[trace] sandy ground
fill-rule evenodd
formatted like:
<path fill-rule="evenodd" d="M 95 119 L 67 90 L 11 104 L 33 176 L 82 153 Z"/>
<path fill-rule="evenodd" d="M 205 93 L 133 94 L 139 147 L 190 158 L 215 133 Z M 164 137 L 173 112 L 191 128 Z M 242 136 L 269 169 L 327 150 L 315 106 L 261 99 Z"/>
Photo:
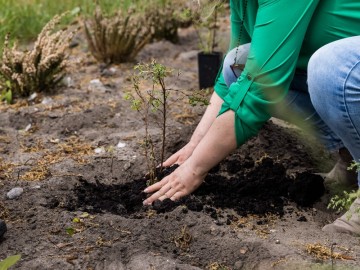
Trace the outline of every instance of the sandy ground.
<path fill-rule="evenodd" d="M 186 201 L 167 207 L 143 208 L 140 201 L 146 196 L 140 192 L 146 183 L 142 178 L 146 172 L 146 165 L 139 142 L 144 134 L 143 124 L 137 113 L 130 110 L 128 102 L 123 99 L 124 92 L 130 88 L 133 63 L 119 65 L 103 71 L 81 44 L 73 50 L 73 56 L 80 59 L 77 70 L 69 76 L 68 85 L 59 93 L 50 97 L 38 96 L 34 101 L 0 106 L 0 217 L 7 221 L 8 231 L 0 242 L 0 259 L 16 254 L 22 254 L 22 259 L 13 269 L 127 269 L 131 270 L 178 269 L 360 269 L 360 246 L 359 238 L 341 234 L 328 234 L 321 231 L 322 226 L 334 220 L 337 216 L 326 209 L 327 195 L 316 195 L 314 204 L 301 207 L 301 201 L 311 193 L 313 181 L 303 181 L 305 192 L 298 196 L 288 188 L 301 178 L 298 173 L 309 173 L 307 177 L 318 179 L 311 173 L 329 169 L 329 155 L 316 145 L 307 142 L 306 136 L 298 137 L 301 132 L 269 122 L 257 137 L 251 140 L 223 162 L 210 175 L 202 187 Z M 180 44 L 163 41 L 148 45 L 138 56 L 138 60 L 148 61 L 154 56 L 159 62 L 181 71 L 181 77 L 168 79 L 169 88 L 197 89 L 196 39 L 193 29 L 180 29 Z M 191 108 L 183 100 L 171 104 L 169 126 L 167 156 L 174 152 L 186 143 L 205 108 Z M 24 191 L 18 198 L 10 200 L 5 196 L 13 187 L 21 187 Z M 226 22 L 220 38 L 227 40 L 228 30 Z M 156 135 L 161 130 L 152 127 L 151 132 Z M 334 247 L 333 260 L 330 255 L 330 246 Z"/>

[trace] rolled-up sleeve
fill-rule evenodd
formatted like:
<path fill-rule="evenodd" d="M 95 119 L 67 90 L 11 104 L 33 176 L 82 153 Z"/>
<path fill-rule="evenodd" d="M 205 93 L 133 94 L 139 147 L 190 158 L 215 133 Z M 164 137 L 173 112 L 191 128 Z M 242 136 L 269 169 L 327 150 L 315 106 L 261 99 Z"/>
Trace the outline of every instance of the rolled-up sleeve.
<path fill-rule="evenodd" d="M 293 76 L 301 47 L 306 31 L 319 0 L 303 0 L 299 1 L 283 0 L 259 0 L 255 23 L 251 38 L 251 45 L 250 50 L 244 71 L 235 83 L 232 84 L 227 91 L 223 91 L 218 95 L 223 98 L 224 102 L 218 115 L 232 109 L 235 113 L 235 126 L 237 145 L 239 146 L 251 137 L 257 134 L 263 123 L 270 118 L 270 107 L 283 99 L 287 92 Z M 220 92 L 218 86 L 215 90 Z M 217 80 L 223 80 L 221 77 Z"/>

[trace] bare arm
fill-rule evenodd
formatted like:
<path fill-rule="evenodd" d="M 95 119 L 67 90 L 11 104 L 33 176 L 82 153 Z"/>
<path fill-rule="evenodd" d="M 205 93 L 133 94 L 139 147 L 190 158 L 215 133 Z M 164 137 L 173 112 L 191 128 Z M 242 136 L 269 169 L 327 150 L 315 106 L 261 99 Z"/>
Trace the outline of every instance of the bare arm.
<path fill-rule="evenodd" d="M 208 131 L 210 127 L 214 121 L 219 112 L 221 106 L 224 101 L 214 92 L 211 97 L 210 102 L 202 118 L 194 132 L 189 142 L 182 148 L 166 160 L 163 165 L 166 166 L 170 166 L 174 164 L 181 164 L 187 160 L 192 154 L 194 150 L 199 143 Z"/>

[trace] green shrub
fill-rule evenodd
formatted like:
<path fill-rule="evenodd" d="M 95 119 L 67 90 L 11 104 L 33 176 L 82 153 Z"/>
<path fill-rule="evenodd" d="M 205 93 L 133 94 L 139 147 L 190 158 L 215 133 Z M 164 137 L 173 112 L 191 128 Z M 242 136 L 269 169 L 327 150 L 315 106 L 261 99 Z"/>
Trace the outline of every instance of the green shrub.
<path fill-rule="evenodd" d="M 155 40 L 161 40 L 163 39 L 168 40 L 174 43 L 177 43 L 179 38 L 178 33 L 178 28 L 183 27 L 190 26 L 192 18 L 182 15 L 187 9 L 186 5 L 186 1 L 178 0 L 175 6 L 173 1 L 166 0 L 160 1 L 159 0 L 155 1 L 154 0 L 149 2 L 146 8 L 146 16 L 152 28 L 153 38 Z"/>
<path fill-rule="evenodd" d="M 350 191 L 352 192 L 343 191 L 343 194 L 341 195 L 336 195 L 332 197 L 329 203 L 328 208 L 340 211 L 345 210 L 349 210 L 350 207 L 356 198 L 360 197 L 360 190 L 356 191 Z"/>
<path fill-rule="evenodd" d="M 165 84 L 165 78 L 170 75 L 173 71 L 165 66 L 153 60 L 150 64 L 139 64 L 134 67 L 136 72 L 133 77 L 133 87 L 134 91 L 126 93 L 125 99 L 131 101 L 131 108 L 139 113 L 144 123 L 145 131 L 144 139 L 142 144 L 147 163 L 147 167 L 149 174 L 149 183 L 152 184 L 157 181 L 157 165 L 161 163 L 159 171 L 162 172 L 162 164 L 164 160 L 167 127 L 168 107 L 168 100 L 170 89 L 167 88 Z M 161 130 L 161 147 L 159 152 L 149 131 L 150 126 L 158 126 Z M 144 82 L 151 82 L 152 86 L 147 89 L 143 89 Z M 160 160 L 157 159 L 157 155 L 160 151 Z M 153 114 L 160 116 L 152 119 Z"/>
<path fill-rule="evenodd" d="M 158 181 L 158 175 L 162 173 L 163 169 L 163 163 L 165 159 L 165 149 L 167 141 L 167 125 L 169 106 L 169 96 L 173 94 L 177 101 L 181 99 L 186 98 L 191 106 L 201 105 L 209 105 L 208 94 L 204 91 L 198 91 L 192 90 L 188 91 L 168 88 L 166 85 L 166 78 L 170 76 L 181 76 L 180 72 L 175 73 L 172 69 L 156 62 L 154 59 L 152 62 L 147 64 L 139 64 L 135 66 L 135 73 L 132 78 L 133 82 L 133 90 L 126 93 L 124 98 L 131 103 L 131 108 L 139 113 L 140 117 L 144 124 L 145 130 L 144 140 L 141 142 L 144 149 L 144 154 L 147 164 L 148 173 L 149 179 L 148 184 L 152 184 Z M 157 127 L 161 130 L 161 134 L 157 136 L 151 134 L 149 130 L 152 127 Z M 155 142 L 160 141 L 160 143 Z"/>

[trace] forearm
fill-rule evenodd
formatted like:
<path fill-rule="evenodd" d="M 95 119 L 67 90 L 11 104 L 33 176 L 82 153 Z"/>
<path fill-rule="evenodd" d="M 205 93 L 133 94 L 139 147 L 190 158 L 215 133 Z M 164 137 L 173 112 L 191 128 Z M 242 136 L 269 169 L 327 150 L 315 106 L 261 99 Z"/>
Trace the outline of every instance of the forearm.
<path fill-rule="evenodd" d="M 194 169 L 194 173 L 198 175 L 202 175 L 207 173 L 210 169 L 216 165 L 234 150 L 236 149 L 236 141 L 234 125 L 234 111 L 229 111 L 221 115 L 216 118 L 209 130 L 201 141 L 196 148 L 191 156 L 188 161 Z"/>
<path fill-rule="evenodd" d="M 202 139 L 208 131 L 210 127 L 216 118 L 220 110 L 223 100 L 214 92 L 210 100 L 210 104 L 208 105 L 206 110 L 202 118 L 194 132 L 189 142 L 195 145 L 193 146 L 197 146 L 198 144 Z"/>

